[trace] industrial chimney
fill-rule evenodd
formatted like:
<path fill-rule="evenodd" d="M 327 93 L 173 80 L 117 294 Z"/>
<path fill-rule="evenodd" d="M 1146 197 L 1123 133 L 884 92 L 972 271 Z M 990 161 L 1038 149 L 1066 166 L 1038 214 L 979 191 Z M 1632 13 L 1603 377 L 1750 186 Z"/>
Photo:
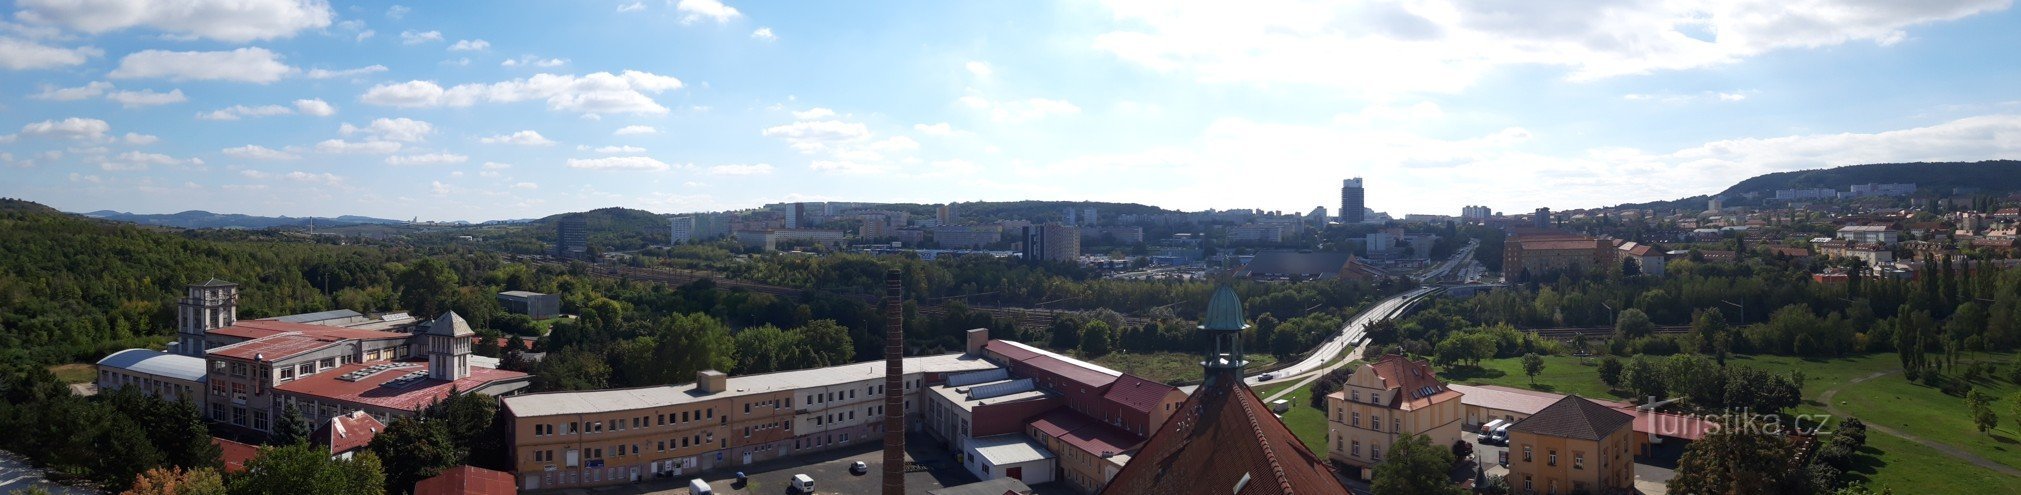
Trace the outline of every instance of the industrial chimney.
<path fill-rule="evenodd" d="M 903 306 L 901 272 L 895 268 L 886 272 L 885 318 L 887 325 L 885 340 L 886 377 L 884 387 L 885 397 L 883 429 L 885 437 L 884 441 L 882 495 L 901 495 L 905 494 L 904 467 L 905 436 L 903 423 L 904 407 L 904 390 L 902 361 L 903 353 Z"/>

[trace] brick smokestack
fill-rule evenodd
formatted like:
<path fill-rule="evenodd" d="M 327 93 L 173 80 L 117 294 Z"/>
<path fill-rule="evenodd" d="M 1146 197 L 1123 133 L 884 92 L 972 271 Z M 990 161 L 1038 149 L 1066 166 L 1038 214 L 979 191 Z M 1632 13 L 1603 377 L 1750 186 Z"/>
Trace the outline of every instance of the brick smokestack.
<path fill-rule="evenodd" d="M 903 350 L 903 296 L 901 272 L 895 268 L 886 272 L 886 291 L 884 306 L 886 324 L 885 347 L 886 373 L 884 387 L 885 394 L 883 427 L 884 439 L 882 482 L 882 495 L 901 495 L 905 494 L 904 467 L 905 435 L 903 422 L 904 408 L 904 389 L 902 364 Z"/>

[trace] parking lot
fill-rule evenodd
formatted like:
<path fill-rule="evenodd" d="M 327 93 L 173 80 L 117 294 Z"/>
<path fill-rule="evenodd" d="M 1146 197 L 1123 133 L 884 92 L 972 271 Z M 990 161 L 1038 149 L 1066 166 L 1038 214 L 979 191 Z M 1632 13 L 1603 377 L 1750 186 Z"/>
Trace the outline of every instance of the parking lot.
<path fill-rule="evenodd" d="M 806 474 L 815 480 L 816 494 L 864 494 L 881 492 L 882 444 L 868 444 L 847 448 L 758 463 L 742 469 L 748 480 L 741 484 L 735 482 L 735 468 L 704 473 L 701 478 L 709 483 L 716 494 L 735 495 L 780 495 L 792 493 L 788 484 L 794 474 Z M 908 437 L 907 454 L 906 493 L 922 495 L 933 489 L 978 481 L 953 460 L 949 453 L 924 436 Z M 690 477 L 667 478 L 617 486 L 534 491 L 523 493 L 583 495 L 632 494 L 687 495 Z M 867 473 L 859 475 L 850 472 L 849 465 L 857 460 L 868 464 Z M 1057 483 L 1042 486 L 1037 493 L 1065 493 Z"/>
<path fill-rule="evenodd" d="M 1634 467 L 1634 483 L 1638 493 L 1645 495 L 1662 495 L 1667 493 L 1666 483 L 1675 473 L 1670 467 L 1647 464 L 1638 461 Z M 1509 470 L 1502 462 L 1508 449 L 1503 446 L 1481 443 L 1477 433 L 1463 430 L 1461 436 L 1463 440 L 1473 443 L 1476 460 L 1485 466 L 1485 473 L 1489 476 L 1506 476 Z"/>

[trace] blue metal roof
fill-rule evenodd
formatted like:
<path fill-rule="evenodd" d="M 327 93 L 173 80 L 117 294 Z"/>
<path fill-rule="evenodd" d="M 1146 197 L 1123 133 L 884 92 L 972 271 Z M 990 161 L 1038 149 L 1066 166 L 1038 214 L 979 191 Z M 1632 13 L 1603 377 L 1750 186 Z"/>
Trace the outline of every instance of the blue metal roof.
<path fill-rule="evenodd" d="M 129 349 L 114 353 L 97 362 L 98 366 L 132 371 L 138 373 L 195 382 L 206 382 L 205 359 L 145 349 Z"/>
<path fill-rule="evenodd" d="M 1200 328 L 1207 331 L 1227 331 L 1238 332 L 1248 327 L 1245 321 L 1245 316 L 1239 298 L 1229 286 L 1223 285 L 1217 289 L 1211 298 Z"/>

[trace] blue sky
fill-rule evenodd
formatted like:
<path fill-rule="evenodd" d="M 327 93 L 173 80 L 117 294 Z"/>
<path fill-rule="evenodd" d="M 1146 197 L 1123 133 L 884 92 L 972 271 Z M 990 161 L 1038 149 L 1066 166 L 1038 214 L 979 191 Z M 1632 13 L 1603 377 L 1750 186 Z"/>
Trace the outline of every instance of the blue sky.
<path fill-rule="evenodd" d="M 1875 162 L 2016 158 L 2021 150 L 2021 22 L 2008 0 L 1623 2 L 1450 0 L 1202 3 L 1157 1 L 782 3 L 696 0 L 622 2 L 343 3 L 297 0 L 15 0 L 0 7 L 0 191 L 73 211 L 173 212 L 191 209 L 269 215 L 359 215 L 436 220 L 524 218 L 614 205 L 666 212 L 743 208 L 791 200 L 936 202 L 1029 199 L 1139 202 L 1174 208 L 1334 209 L 1340 178 L 1366 177 L 1370 207 L 1390 212 L 1456 214 L 1461 205 L 1483 204 L 1507 211 L 1595 206 L 1705 194 L 1759 173 Z"/>

